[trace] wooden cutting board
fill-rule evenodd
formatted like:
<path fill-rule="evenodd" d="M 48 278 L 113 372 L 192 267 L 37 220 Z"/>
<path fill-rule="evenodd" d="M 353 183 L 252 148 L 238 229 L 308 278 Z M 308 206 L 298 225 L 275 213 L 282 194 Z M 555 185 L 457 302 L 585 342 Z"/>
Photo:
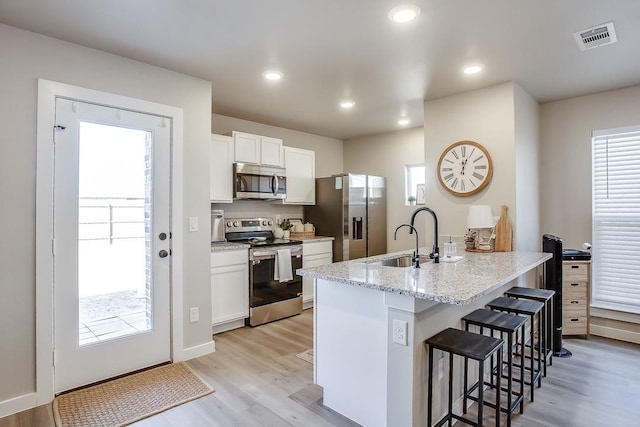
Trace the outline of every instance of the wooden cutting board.
<path fill-rule="evenodd" d="M 494 250 L 500 252 L 507 252 L 512 250 L 512 227 L 507 215 L 507 211 L 508 207 L 506 205 L 502 205 L 501 210 L 501 214 L 499 219 L 496 224 L 495 229 L 495 246 Z"/>

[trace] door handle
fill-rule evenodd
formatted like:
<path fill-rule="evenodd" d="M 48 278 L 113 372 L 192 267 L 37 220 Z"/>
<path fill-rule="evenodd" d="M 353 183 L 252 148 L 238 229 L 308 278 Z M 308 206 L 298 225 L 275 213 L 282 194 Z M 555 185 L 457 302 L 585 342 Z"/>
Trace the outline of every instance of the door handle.
<path fill-rule="evenodd" d="M 168 256 L 170 254 L 165 250 L 160 250 L 159 252 L 159 256 L 160 258 L 164 258 Z"/>
<path fill-rule="evenodd" d="M 277 176 L 278 175 L 273 175 L 272 180 L 272 193 L 275 197 L 278 193 L 279 185 L 279 180 Z"/>

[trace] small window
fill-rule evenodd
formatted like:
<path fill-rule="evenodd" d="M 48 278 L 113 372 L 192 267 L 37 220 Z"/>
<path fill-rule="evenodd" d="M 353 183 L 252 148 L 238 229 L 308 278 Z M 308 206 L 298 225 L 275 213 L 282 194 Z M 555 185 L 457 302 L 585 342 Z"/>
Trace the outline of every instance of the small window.
<path fill-rule="evenodd" d="M 425 173 L 425 163 L 419 164 L 410 164 L 405 166 L 405 204 L 409 205 L 417 203 L 420 204 L 425 204 L 424 195 Z M 421 191 L 418 193 L 418 186 L 421 186 Z M 410 202 L 410 197 L 414 198 Z"/>

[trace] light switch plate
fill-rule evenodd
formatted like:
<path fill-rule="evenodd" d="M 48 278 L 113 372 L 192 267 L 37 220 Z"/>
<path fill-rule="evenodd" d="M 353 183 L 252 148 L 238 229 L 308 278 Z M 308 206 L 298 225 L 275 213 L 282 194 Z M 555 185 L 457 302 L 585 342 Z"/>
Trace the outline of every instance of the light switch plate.
<path fill-rule="evenodd" d="M 190 322 L 193 323 L 199 321 L 199 308 L 197 307 L 191 307 L 190 310 Z"/>
<path fill-rule="evenodd" d="M 197 232 L 199 228 L 198 219 L 198 217 L 189 217 L 189 231 L 192 232 Z"/>

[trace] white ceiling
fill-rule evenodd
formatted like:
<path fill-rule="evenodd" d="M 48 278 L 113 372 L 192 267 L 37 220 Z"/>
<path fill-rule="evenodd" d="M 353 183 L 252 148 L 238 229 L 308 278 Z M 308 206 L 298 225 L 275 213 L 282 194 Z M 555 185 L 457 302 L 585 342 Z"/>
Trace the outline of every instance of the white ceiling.
<path fill-rule="evenodd" d="M 388 11 L 404 1 L 373 0 L 0 0 L 0 19 L 3 23 L 209 80 L 213 85 L 212 109 L 214 113 L 342 139 L 398 129 L 397 120 L 403 114 L 412 120 L 411 126 L 423 125 L 423 101 L 509 81 L 515 81 L 539 101 L 544 102 L 640 84 L 640 0 L 407 0 L 423 10 L 416 21 L 401 26 L 388 20 Z M 577 48 L 571 33 L 614 20 L 618 43 L 582 52 Z M 485 64 L 483 74 L 467 78 L 459 70 L 471 61 Z M 284 79 L 276 83 L 264 81 L 262 71 L 274 67 L 284 72 Z M 338 100 L 349 97 L 358 103 L 352 111 L 340 111 Z"/>

